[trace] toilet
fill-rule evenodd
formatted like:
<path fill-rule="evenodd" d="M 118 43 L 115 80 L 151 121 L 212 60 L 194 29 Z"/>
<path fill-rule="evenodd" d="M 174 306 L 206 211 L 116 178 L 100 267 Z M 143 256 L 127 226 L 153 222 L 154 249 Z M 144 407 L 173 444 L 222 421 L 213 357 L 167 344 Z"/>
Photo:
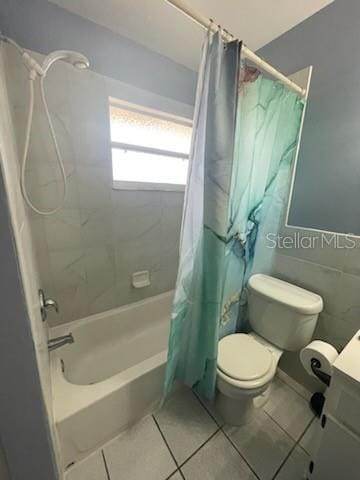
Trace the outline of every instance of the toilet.
<path fill-rule="evenodd" d="M 316 294 L 282 280 L 263 274 L 255 274 L 248 281 L 248 313 L 251 332 L 231 334 L 221 339 L 218 346 L 216 407 L 226 423 L 234 425 L 241 425 L 249 421 L 253 413 L 254 407 L 258 407 L 265 403 L 268 395 L 270 385 L 275 375 L 280 358 L 284 351 L 299 351 L 311 341 L 318 317 L 323 308 L 322 298 Z"/>

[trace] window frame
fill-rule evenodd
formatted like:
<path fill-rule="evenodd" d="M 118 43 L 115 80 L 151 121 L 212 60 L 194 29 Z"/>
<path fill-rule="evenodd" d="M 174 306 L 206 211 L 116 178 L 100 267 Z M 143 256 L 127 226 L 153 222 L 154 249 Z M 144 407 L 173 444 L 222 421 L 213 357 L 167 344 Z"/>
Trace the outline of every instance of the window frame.
<path fill-rule="evenodd" d="M 113 97 L 109 97 L 109 107 L 110 129 L 111 127 L 110 107 L 118 107 L 130 111 L 177 123 L 192 128 L 193 124 L 192 120 L 190 119 L 147 107 L 121 100 Z M 187 184 L 172 184 L 157 182 L 143 182 L 116 180 L 113 177 L 112 182 L 114 190 L 135 190 L 146 191 L 150 190 L 161 191 L 167 191 L 184 192 Z M 111 146 L 111 151 L 114 149 L 125 150 L 133 152 L 139 152 L 162 156 L 185 159 L 189 160 L 190 156 L 183 153 L 143 146 L 130 144 L 114 141 L 110 138 Z"/>

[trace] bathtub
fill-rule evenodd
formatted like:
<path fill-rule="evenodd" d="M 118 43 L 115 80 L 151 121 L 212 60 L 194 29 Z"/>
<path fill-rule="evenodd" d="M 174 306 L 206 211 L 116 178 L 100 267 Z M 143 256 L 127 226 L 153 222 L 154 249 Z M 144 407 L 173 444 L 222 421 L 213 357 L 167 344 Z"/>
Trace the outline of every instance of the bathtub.
<path fill-rule="evenodd" d="M 51 329 L 50 334 L 52 338 L 72 332 L 75 342 L 55 350 L 50 354 L 55 421 L 57 426 L 64 467 L 82 458 L 127 427 L 137 419 L 156 408 L 161 397 L 167 352 L 167 348 L 173 292 L 168 292 L 136 303 L 74 321 Z"/>

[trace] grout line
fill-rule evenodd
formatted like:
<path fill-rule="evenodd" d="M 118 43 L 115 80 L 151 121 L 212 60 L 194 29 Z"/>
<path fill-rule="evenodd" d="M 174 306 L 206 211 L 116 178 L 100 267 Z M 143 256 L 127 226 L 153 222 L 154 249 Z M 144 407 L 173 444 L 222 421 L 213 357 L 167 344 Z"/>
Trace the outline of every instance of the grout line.
<path fill-rule="evenodd" d="M 171 456 L 174 461 L 176 466 L 176 471 L 179 467 L 179 465 L 164 435 L 154 415 L 152 415 L 152 417 L 154 421 L 165 444 Z M 176 472 L 172 472 L 172 474 L 170 475 L 172 475 Z"/>
<path fill-rule="evenodd" d="M 288 453 L 285 457 L 276 471 L 272 478 L 272 480 L 275 480 L 277 476 L 295 449 L 297 445 L 297 443 L 294 443 L 294 444 Z"/>
<path fill-rule="evenodd" d="M 202 400 L 200 396 L 197 394 L 191 389 L 192 392 L 195 397 L 213 420 L 220 428 L 224 425 L 222 424 L 219 423 L 219 422 L 212 413 L 206 405 Z"/>
<path fill-rule="evenodd" d="M 219 431 L 221 431 L 226 438 L 235 449 L 240 456 L 258 480 L 260 480 L 260 478 L 255 471 L 251 465 L 240 451 L 236 445 L 223 429 L 226 424 L 220 425 L 219 423 L 215 418 L 213 414 L 209 411 L 206 405 L 202 402 L 201 397 L 196 394 L 193 390 L 191 390 L 194 395 L 202 406 L 219 427 Z M 296 440 L 292 438 L 284 428 L 280 425 L 262 408 L 261 410 L 283 431 L 294 443 L 296 446 Z M 182 466 L 203 446 L 203 444 L 195 453 L 180 466 Z M 280 379 L 283 383 L 287 384 Z M 306 427 L 305 431 L 308 428 Z M 298 392 L 296 392 L 299 396 Z"/>
<path fill-rule="evenodd" d="M 222 428 L 217 428 L 215 432 L 205 441 L 184 461 L 180 464 L 179 468 L 183 467 L 188 461 L 192 458 L 208 443 L 221 429 Z"/>
<path fill-rule="evenodd" d="M 270 414 L 266 411 L 263 408 L 263 413 L 268 417 L 284 432 L 292 441 L 292 442 L 297 443 L 298 440 L 292 437 L 281 424 L 278 423 L 276 419 L 273 418 L 271 414 Z M 307 424 L 305 428 L 306 430 L 307 426 Z M 311 423 L 311 420 L 310 421 Z"/>
<path fill-rule="evenodd" d="M 111 480 L 109 471 L 105 456 L 104 452 L 102 449 L 101 452 L 105 468 L 107 479 L 107 480 Z"/>
<path fill-rule="evenodd" d="M 286 463 L 291 455 L 297 447 L 301 448 L 308 456 L 310 456 L 308 452 L 300 445 L 300 442 L 303 437 L 307 431 L 309 429 L 315 418 L 314 416 L 314 418 L 310 420 L 310 421 L 303 431 L 299 438 L 294 444 L 288 454 L 280 465 L 279 467 L 272 478 L 272 480 L 276 480 L 276 478 L 280 471 Z"/>
<path fill-rule="evenodd" d="M 309 398 L 307 398 L 296 390 L 294 386 L 289 383 L 283 378 L 282 379 L 282 375 L 286 375 L 289 376 L 284 372 L 279 375 L 278 373 L 276 376 L 279 380 L 297 394 L 300 398 L 304 400 L 309 404 Z M 306 388 L 299 384 L 298 384 L 300 388 L 303 388 L 304 390 L 308 390 Z M 311 398 L 312 393 L 309 390 L 308 392 Z M 290 377 L 291 380 L 293 380 L 293 382 L 297 383 L 297 382 Z"/>
<path fill-rule="evenodd" d="M 307 432 L 310 428 L 311 426 L 315 421 L 316 417 L 314 415 L 314 417 L 309 423 L 304 430 L 300 436 L 297 442 L 297 443 L 310 457 L 310 453 L 305 450 L 300 444 L 300 442 L 303 438 Z"/>
<path fill-rule="evenodd" d="M 258 480 L 262 480 L 260 478 L 252 466 L 247 460 L 245 457 L 240 451 L 236 444 L 233 442 L 231 438 L 222 427 L 220 429 L 223 434 L 236 451 L 246 464 L 250 470 Z"/>
<path fill-rule="evenodd" d="M 184 476 L 183 475 L 183 474 L 179 468 L 178 469 L 170 474 L 170 476 L 166 477 L 166 479 L 164 480 L 171 480 L 172 477 L 177 473 L 181 474 L 180 475 L 183 480 L 186 480 Z"/>
<path fill-rule="evenodd" d="M 181 469 L 179 468 L 178 472 L 179 472 L 183 480 L 186 480 L 184 475 Z"/>

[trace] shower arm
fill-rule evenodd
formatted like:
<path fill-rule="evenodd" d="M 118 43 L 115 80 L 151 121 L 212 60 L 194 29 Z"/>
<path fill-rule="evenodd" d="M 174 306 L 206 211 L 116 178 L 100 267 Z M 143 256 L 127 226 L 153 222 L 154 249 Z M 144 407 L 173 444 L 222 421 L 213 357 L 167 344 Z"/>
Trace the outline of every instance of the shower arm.
<path fill-rule="evenodd" d="M 7 43 L 15 48 L 20 54 L 23 60 L 26 67 L 29 71 L 30 76 L 31 80 L 35 79 L 37 75 L 41 77 L 45 75 L 44 71 L 40 64 L 33 58 L 16 42 L 12 39 L 0 33 L 0 41 Z"/>

